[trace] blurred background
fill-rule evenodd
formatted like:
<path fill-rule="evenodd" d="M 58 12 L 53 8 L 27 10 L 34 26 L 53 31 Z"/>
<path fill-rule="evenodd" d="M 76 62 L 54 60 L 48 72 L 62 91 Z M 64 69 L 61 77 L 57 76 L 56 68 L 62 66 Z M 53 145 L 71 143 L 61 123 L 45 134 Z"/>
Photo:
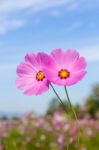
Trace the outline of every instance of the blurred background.
<path fill-rule="evenodd" d="M 71 48 L 77 49 L 77 51 L 86 58 L 88 64 L 87 67 L 87 74 L 83 80 L 77 84 L 68 88 L 69 94 L 71 98 L 71 101 L 78 115 L 78 118 L 82 120 L 86 119 L 88 124 L 91 119 L 92 124 L 96 124 L 95 131 L 99 126 L 98 122 L 99 116 L 99 57 L 99 1 L 97 0 L 58 0 L 0 0 L 0 64 L 0 102 L 1 132 L 2 128 L 2 123 L 5 124 L 2 120 L 6 120 L 7 118 L 14 119 L 24 118 L 25 115 L 31 117 L 31 112 L 39 117 L 43 114 L 44 120 L 46 116 L 53 116 L 57 111 L 59 116 L 62 116 L 63 110 L 57 100 L 52 90 L 50 89 L 45 93 L 39 96 L 33 96 L 29 97 L 25 95 L 20 91 L 16 88 L 15 81 L 17 77 L 16 72 L 16 68 L 19 63 L 23 60 L 26 53 L 43 51 L 49 54 L 53 49 L 58 48 L 68 49 Z M 64 102 L 68 108 L 68 104 L 66 101 L 65 94 L 63 88 L 55 86 L 56 89 L 62 98 Z M 52 146 L 53 149 L 49 148 L 49 149 L 53 150 L 64 149 L 61 145 L 55 147 L 55 142 Z M 99 143 L 99 136 L 96 136 L 95 140 L 92 139 L 91 143 L 95 144 Z M 83 143 L 81 146 L 81 150 L 91 150 L 90 142 L 86 141 L 90 147 L 90 148 L 83 147 Z M 15 150 L 20 148 L 11 148 L 11 144 L 6 150 Z M 21 135 L 17 131 L 13 133 L 15 137 Z M 63 140 L 63 136 L 59 136 L 59 144 Z M 33 150 L 37 149 L 37 147 L 33 148 L 31 147 L 28 149 Z M 93 150 L 98 150 L 99 145 Z M 46 148 L 42 146 L 41 149 L 46 150 Z M 92 132 L 90 128 L 89 135 Z M 70 114 L 71 118 L 75 118 Z M 40 139 L 44 140 L 44 136 Z M 15 146 L 17 144 L 13 142 Z M 3 147 L 1 144 L 1 150 Z M 39 148 L 41 147 L 37 144 Z M 6 130 L 6 126 L 4 130 Z M 8 127 L 11 128 L 12 126 Z"/>

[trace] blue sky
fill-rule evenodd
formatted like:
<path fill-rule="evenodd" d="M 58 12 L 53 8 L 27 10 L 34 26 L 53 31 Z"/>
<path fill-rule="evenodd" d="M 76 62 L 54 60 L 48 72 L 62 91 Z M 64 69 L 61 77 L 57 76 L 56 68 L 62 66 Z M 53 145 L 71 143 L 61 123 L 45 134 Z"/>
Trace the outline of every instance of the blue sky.
<path fill-rule="evenodd" d="M 16 75 L 16 68 L 19 63 L 23 60 L 25 54 L 29 52 L 34 52 L 36 53 L 40 51 L 44 51 L 50 53 L 53 49 L 58 48 L 68 49 L 69 48 L 74 48 L 78 50 L 82 55 L 86 57 L 88 64 L 88 68 L 87 66 L 88 73 L 84 79 L 76 85 L 68 88 L 73 103 L 80 102 L 82 103 L 89 93 L 92 87 L 95 83 L 99 83 L 98 73 L 99 71 L 99 1 L 97 0 L 52 0 L 7 0 L 1 0 L 0 3 L 0 64 L 0 112 L 19 112 L 35 111 L 38 113 L 43 113 L 47 109 L 49 101 L 54 97 L 54 93 L 50 90 L 42 95 L 29 97 L 24 95 L 21 91 L 17 90 L 15 85 Z M 64 100 L 65 97 L 63 90 L 62 92 L 62 87 L 56 88 L 62 96 Z"/>

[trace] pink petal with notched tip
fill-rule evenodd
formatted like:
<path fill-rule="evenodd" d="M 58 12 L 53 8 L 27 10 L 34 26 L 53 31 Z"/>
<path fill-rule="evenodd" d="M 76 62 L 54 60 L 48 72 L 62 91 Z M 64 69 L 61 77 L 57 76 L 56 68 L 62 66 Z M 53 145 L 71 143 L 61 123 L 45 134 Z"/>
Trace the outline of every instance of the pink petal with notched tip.
<path fill-rule="evenodd" d="M 37 58 L 37 55 L 33 53 L 29 53 L 31 54 L 26 54 L 25 59 L 25 61 L 29 63 L 34 67 L 36 68 L 34 69 L 38 68 L 39 64 L 37 61 L 36 56 Z"/>
<path fill-rule="evenodd" d="M 42 94 L 43 92 L 47 91 L 49 87 L 48 88 L 48 84 L 43 83 L 45 82 L 40 82 L 39 80 L 39 82 L 35 84 L 30 87 L 29 87 L 23 92 L 26 94 L 30 96 L 35 94 L 36 95 Z"/>
<path fill-rule="evenodd" d="M 63 63 L 64 51 L 63 53 L 62 49 L 57 49 L 53 50 L 53 52 L 51 54 L 51 55 L 55 60 L 58 65 L 62 65 Z"/>
<path fill-rule="evenodd" d="M 64 53 L 63 66 L 62 64 L 63 67 L 68 69 L 69 71 L 73 65 L 79 58 L 79 54 L 76 50 L 70 49 L 72 50 L 68 50 L 65 52 Z"/>
<path fill-rule="evenodd" d="M 75 72 L 75 71 L 84 70 L 85 69 L 87 64 L 85 58 L 84 57 L 80 57 L 73 65 L 71 69 L 71 70 Z"/>
<path fill-rule="evenodd" d="M 29 87 L 37 81 L 33 78 L 27 77 L 20 77 L 22 78 L 18 78 L 16 81 L 16 84 L 17 88 L 25 90 L 23 89 L 26 89 L 26 87 Z"/>
<path fill-rule="evenodd" d="M 36 72 L 35 68 L 28 63 L 24 62 L 20 63 L 21 64 L 17 67 L 17 71 L 16 71 L 19 76 L 22 76 L 29 75 L 27 76 L 31 75 L 30 76 L 34 74 Z"/>

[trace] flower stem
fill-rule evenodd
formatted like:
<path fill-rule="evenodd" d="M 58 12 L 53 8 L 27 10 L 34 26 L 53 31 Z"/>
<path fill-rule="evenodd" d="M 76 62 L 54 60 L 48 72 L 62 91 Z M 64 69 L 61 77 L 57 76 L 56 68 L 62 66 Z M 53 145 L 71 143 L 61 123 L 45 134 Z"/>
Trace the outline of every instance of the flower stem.
<path fill-rule="evenodd" d="M 52 84 L 49 85 L 53 88 L 52 89 L 54 92 L 56 96 L 60 102 L 63 107 L 66 114 L 68 113 L 66 108 L 63 102 L 58 94 L 54 88 Z M 69 150 L 69 144 L 68 144 L 66 149 Z"/>
<path fill-rule="evenodd" d="M 79 146 L 80 134 L 79 121 L 76 113 L 73 107 L 68 94 L 66 86 L 64 86 L 66 95 L 70 106 L 73 113 L 75 117 L 77 123 L 78 129 L 78 133 L 79 131 L 78 136 L 78 144 Z"/>
<path fill-rule="evenodd" d="M 63 107 L 67 115 L 67 113 L 68 113 L 66 108 L 63 102 L 62 101 L 62 100 L 56 91 L 52 84 L 49 85 L 52 87 L 52 88 L 55 94 Z"/>

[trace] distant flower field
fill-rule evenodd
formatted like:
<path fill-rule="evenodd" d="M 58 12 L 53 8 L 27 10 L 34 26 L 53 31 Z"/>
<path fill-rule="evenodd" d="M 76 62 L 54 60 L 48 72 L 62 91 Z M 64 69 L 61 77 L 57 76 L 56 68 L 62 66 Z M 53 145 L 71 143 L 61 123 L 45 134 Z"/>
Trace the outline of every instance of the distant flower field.
<path fill-rule="evenodd" d="M 37 116 L 30 113 L 31 114 L 26 114 L 22 119 L 18 120 L 5 120 L 7 121 L 1 120 L 0 123 L 0 150 L 66 150 L 68 145 L 69 145 L 68 149 L 71 150 L 99 150 L 99 120 L 87 119 L 83 119 L 79 121 L 80 128 L 81 132 L 80 136 L 80 140 L 79 149 L 77 146 L 77 126 L 75 120 L 69 121 L 68 120 L 66 116 L 55 111 L 54 115 L 50 116 L 51 115 L 43 116 Z"/>

